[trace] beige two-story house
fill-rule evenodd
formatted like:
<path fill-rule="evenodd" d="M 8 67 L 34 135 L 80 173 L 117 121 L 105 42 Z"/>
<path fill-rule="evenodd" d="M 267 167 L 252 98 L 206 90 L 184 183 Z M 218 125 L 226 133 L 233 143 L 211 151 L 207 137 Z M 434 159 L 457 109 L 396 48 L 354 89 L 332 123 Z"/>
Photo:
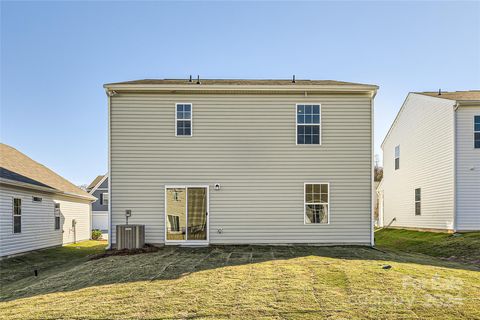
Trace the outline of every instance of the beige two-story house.
<path fill-rule="evenodd" d="M 146 243 L 154 244 L 346 244 L 373 245 L 372 214 L 372 170 L 373 102 L 378 86 L 335 81 L 312 80 L 140 80 L 106 84 L 109 113 L 109 137 L 110 243 L 116 245 L 115 225 L 125 224 L 125 210 L 131 210 L 130 224 L 145 224 Z"/>
<path fill-rule="evenodd" d="M 434 230 L 451 232 L 480 230 L 480 91 L 439 92 L 426 92 L 410 93 L 406 99 L 382 144 L 384 164 L 383 180 L 378 191 L 380 202 L 381 225 L 396 227 Z"/>

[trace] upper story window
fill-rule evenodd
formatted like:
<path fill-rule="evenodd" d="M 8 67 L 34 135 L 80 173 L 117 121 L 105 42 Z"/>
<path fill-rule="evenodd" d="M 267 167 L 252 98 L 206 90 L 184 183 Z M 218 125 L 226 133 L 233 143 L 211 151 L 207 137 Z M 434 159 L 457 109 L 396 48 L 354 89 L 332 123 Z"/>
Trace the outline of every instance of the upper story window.
<path fill-rule="evenodd" d="M 192 136 L 192 104 L 186 103 L 176 103 L 175 129 L 176 131 L 175 136 Z"/>
<path fill-rule="evenodd" d="M 478 116 L 474 116 L 474 148 L 479 149 L 480 149 L 480 115 Z"/>
<path fill-rule="evenodd" d="M 395 170 L 398 170 L 400 167 L 400 146 L 396 146 L 395 149 Z"/>
<path fill-rule="evenodd" d="M 13 201 L 13 233 L 21 233 L 21 217 L 22 209 L 21 204 L 22 206 L 22 200 L 19 198 L 14 198 Z"/>
<path fill-rule="evenodd" d="M 108 205 L 109 201 L 109 193 L 101 193 L 100 201 L 101 205 Z"/>
<path fill-rule="evenodd" d="M 296 138 L 297 144 L 320 144 L 320 135 L 321 127 L 320 129 L 321 122 L 320 105 L 318 104 L 306 105 L 308 104 L 296 104 L 296 118 L 297 136 Z"/>
<path fill-rule="evenodd" d="M 304 218 L 305 224 L 329 224 L 329 183 L 305 183 L 304 192 Z"/>

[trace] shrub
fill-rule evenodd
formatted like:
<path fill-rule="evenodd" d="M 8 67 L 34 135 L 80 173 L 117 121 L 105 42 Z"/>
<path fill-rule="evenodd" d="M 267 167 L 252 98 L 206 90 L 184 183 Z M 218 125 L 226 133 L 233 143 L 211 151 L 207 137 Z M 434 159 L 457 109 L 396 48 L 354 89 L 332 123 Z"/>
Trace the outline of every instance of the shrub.
<path fill-rule="evenodd" d="M 92 231 L 92 237 L 91 235 L 92 240 L 101 240 L 102 238 L 102 232 L 100 230 L 96 229 Z"/>

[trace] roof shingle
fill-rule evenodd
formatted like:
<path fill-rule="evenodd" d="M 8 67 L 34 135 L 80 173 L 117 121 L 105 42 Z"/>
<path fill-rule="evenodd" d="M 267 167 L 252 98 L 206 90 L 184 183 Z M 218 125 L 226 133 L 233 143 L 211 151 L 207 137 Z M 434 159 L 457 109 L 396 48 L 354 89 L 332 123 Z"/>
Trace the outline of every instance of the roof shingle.
<path fill-rule="evenodd" d="M 0 167 L 6 170 L 5 173 L 9 174 L 3 178 L 11 180 L 15 173 L 17 177 L 22 177 L 23 181 L 18 182 L 28 183 L 34 185 L 45 185 L 61 192 L 87 198 L 92 199 L 92 196 L 43 165 L 35 161 L 14 148 L 0 142 Z M 18 181 L 17 179 L 12 180 Z"/>
<path fill-rule="evenodd" d="M 446 92 L 441 92 L 440 96 L 438 92 L 417 92 L 415 93 L 420 94 L 434 97 L 452 100 L 461 101 L 471 101 L 480 100 L 480 90 L 472 90 L 468 91 L 464 91 Z"/>

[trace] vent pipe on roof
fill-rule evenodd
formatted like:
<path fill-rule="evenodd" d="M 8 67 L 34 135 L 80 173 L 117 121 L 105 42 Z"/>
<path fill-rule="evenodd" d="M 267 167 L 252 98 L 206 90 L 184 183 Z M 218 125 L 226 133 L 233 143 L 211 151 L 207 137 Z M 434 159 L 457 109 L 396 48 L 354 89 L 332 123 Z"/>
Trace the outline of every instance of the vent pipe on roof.
<path fill-rule="evenodd" d="M 201 84 L 200 79 L 198 74 L 197 76 L 197 80 L 196 84 Z"/>
<path fill-rule="evenodd" d="M 192 75 L 190 75 L 189 78 L 189 82 L 192 83 L 193 82 L 192 79 Z"/>
<path fill-rule="evenodd" d="M 438 95 L 441 95 L 442 93 L 440 88 L 438 91 Z"/>
<path fill-rule="evenodd" d="M 293 75 L 292 82 L 292 83 L 296 83 L 295 76 L 296 75 Z"/>

